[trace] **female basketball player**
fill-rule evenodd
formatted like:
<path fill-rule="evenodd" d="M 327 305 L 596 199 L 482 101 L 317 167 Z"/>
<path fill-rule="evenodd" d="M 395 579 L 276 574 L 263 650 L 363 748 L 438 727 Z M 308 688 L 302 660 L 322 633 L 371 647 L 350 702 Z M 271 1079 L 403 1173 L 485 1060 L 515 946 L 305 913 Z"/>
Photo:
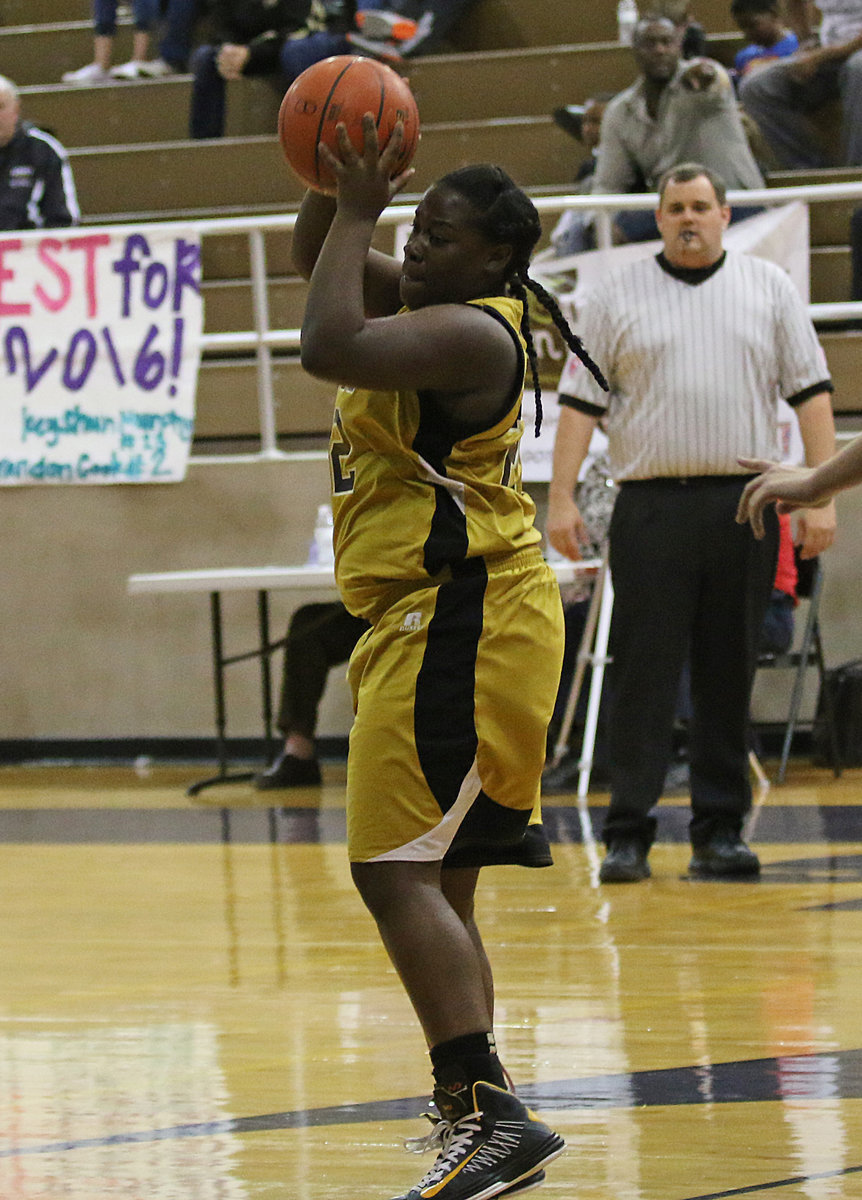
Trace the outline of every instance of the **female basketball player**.
<path fill-rule="evenodd" d="M 441 1148 L 432 1170 L 399 1200 L 468 1200 L 523 1191 L 544 1179 L 544 1165 L 563 1151 L 564 1142 L 508 1091 L 494 1043 L 492 974 L 474 918 L 474 892 L 480 867 L 492 863 L 550 864 L 552 858 L 539 820 L 538 797 L 546 734 L 558 684 L 564 636 L 558 586 L 540 551 L 532 501 L 522 490 L 518 450 L 522 391 L 528 357 L 539 397 L 535 355 L 526 314 L 526 287 L 538 293 L 574 350 L 580 348 L 553 300 L 527 276 L 528 260 L 541 232 L 536 208 L 500 168 L 465 167 L 443 178 L 421 198 L 402 262 L 370 248 L 377 217 L 413 172 L 389 180 L 400 142 L 400 127 L 380 152 L 373 120 L 366 116 L 364 153 L 355 151 L 342 128 L 337 157 L 320 148 L 338 180 L 337 200 L 309 191 L 293 234 L 296 266 L 311 281 L 302 333 L 302 362 L 309 373 L 338 383 L 331 449 L 337 583 L 347 608 L 373 623 L 351 657 L 349 675 L 356 708 L 347 769 L 348 846 L 353 876 L 418 1016 L 429 1044 L 439 1119 L 425 1144 Z"/>

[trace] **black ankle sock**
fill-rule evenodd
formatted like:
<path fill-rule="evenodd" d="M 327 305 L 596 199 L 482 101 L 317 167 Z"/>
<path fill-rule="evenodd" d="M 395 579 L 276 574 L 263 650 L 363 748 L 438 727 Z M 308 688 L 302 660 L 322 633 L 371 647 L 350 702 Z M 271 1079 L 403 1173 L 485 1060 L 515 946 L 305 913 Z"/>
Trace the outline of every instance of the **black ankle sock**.
<path fill-rule="evenodd" d="M 470 1091 L 475 1082 L 488 1082 L 502 1088 L 506 1088 L 505 1076 L 497 1052 L 493 1033 L 483 1032 L 466 1034 L 436 1045 L 430 1049 L 430 1054 L 435 1083 L 448 1091 Z"/>

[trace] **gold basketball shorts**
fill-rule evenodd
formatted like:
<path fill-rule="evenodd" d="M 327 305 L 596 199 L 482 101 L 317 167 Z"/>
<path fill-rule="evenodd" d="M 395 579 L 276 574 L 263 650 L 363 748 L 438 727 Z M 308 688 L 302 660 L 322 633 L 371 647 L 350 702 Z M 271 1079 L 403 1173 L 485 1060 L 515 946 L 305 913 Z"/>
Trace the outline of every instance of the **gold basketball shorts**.
<path fill-rule="evenodd" d="M 355 709 L 348 760 L 347 807 L 348 850 L 351 861 L 443 861 L 446 866 L 479 866 L 494 863 L 551 864 L 550 850 L 541 825 L 539 794 L 547 731 L 559 683 L 564 639 L 560 588 L 536 547 L 495 560 L 469 559 L 448 581 L 398 596 L 355 647 L 348 673 Z"/>

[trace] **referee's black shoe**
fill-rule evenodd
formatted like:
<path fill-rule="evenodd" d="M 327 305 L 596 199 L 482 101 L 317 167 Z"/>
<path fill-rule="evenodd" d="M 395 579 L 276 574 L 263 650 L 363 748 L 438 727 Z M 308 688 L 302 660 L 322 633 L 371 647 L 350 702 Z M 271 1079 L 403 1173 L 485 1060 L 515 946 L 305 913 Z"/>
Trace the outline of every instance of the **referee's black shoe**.
<path fill-rule="evenodd" d="M 647 859 L 647 849 L 640 840 L 631 838 L 619 838 L 611 841 L 605 858 L 600 868 L 599 879 L 601 883 L 628 883 L 637 882 L 650 877 L 651 872 Z"/>
<path fill-rule="evenodd" d="M 756 876 L 760 873 L 760 863 L 756 854 L 749 848 L 738 834 L 728 831 L 724 831 L 716 834 L 706 842 L 693 846 L 693 855 L 688 868 L 690 875 L 699 878 L 740 878 Z"/>

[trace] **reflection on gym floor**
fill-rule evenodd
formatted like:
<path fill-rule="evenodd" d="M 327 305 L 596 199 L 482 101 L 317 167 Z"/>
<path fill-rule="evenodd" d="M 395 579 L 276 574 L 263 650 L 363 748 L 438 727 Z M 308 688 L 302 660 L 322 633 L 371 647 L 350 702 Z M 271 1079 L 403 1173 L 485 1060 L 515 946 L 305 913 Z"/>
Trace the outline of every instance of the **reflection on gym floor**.
<path fill-rule="evenodd" d="M 420 1131 L 430 1081 L 421 1034 L 349 878 L 344 845 L 344 767 L 332 764 L 322 788 L 263 795 L 236 783 L 186 797 L 195 770 L 162 767 L 141 774 L 117 768 L 4 768 L 0 773 L 0 871 L 4 916 L 0 929 L 0 1196 L 5 1200 L 253 1200 L 385 1200 L 412 1185 L 430 1162 L 402 1153 L 401 1140 Z M 566 1136 L 569 1151 L 549 1168 L 542 1195 L 568 1200 L 704 1200 L 745 1195 L 779 1200 L 847 1200 L 862 1196 L 862 1045 L 857 998 L 862 992 L 862 816 L 857 797 L 862 774 L 792 765 L 786 783 L 761 795 L 749 828 L 764 867 L 760 881 L 739 883 L 688 880 L 687 798 L 662 801 L 652 880 L 636 885 L 598 886 L 595 841 L 605 796 L 559 797 L 545 810 L 556 862 L 547 872 L 492 867 L 483 874 L 480 918 L 497 978 L 499 1044 L 520 1093 Z"/>

